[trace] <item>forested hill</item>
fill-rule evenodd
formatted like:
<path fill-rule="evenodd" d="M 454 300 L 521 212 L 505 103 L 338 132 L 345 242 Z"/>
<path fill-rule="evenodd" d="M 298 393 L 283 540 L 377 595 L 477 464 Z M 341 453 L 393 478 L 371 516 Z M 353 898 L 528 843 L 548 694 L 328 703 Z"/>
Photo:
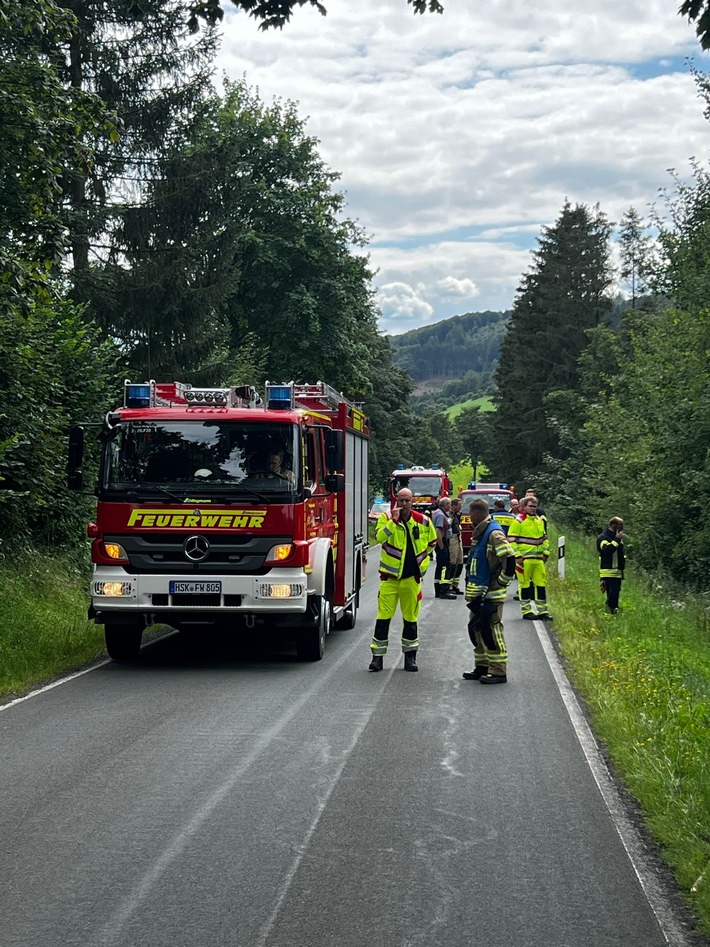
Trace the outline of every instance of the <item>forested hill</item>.
<path fill-rule="evenodd" d="M 458 315 L 435 324 L 418 328 L 397 336 L 390 337 L 395 365 L 408 373 L 416 383 L 434 378 L 446 379 L 460 378 L 472 371 L 488 376 L 495 368 L 510 312 L 485 311 Z"/>

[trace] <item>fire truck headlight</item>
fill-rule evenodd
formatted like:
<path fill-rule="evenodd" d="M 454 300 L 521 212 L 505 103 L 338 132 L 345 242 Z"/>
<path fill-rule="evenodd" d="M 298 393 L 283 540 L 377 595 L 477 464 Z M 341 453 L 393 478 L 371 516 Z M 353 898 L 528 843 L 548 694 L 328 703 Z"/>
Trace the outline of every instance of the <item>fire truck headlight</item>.
<path fill-rule="evenodd" d="M 128 557 L 122 545 L 118 543 L 105 543 L 104 547 L 107 557 L 116 560 L 128 560 Z"/>
<path fill-rule="evenodd" d="M 259 583 L 259 598 L 283 599 L 303 597 L 304 592 L 304 586 L 299 583 Z"/>
<path fill-rule="evenodd" d="M 93 584 L 93 595 L 99 597 L 113 598 L 130 597 L 133 595 L 133 583 L 129 581 L 95 581 Z"/>
<path fill-rule="evenodd" d="M 283 544 L 272 547 L 267 556 L 265 561 L 268 563 L 271 562 L 281 562 L 287 559 L 291 555 L 293 548 L 293 544 Z"/>

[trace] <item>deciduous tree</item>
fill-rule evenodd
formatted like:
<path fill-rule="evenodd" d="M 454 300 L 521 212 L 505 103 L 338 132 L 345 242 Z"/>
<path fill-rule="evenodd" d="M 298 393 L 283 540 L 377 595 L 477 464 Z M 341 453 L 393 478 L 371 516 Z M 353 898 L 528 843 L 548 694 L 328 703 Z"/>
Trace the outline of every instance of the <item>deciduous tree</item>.
<path fill-rule="evenodd" d="M 125 342 L 138 373 L 176 371 L 188 379 L 221 348 L 232 363 L 247 333 L 261 339 L 263 372 L 271 378 L 323 379 L 344 390 L 370 392 L 370 354 L 378 334 L 363 236 L 356 224 L 343 215 L 343 196 L 332 188 L 338 177 L 325 166 L 292 103 L 275 103 L 267 108 L 243 81 L 226 85 L 224 97 L 211 98 L 195 127 L 191 143 L 180 143 L 157 163 L 159 171 L 146 185 L 144 204 L 126 212 L 122 226 L 114 234 L 120 257 L 101 274 L 111 285 L 101 296 L 99 318 L 109 333 Z"/>
<path fill-rule="evenodd" d="M 695 23 L 697 36 L 703 49 L 710 49 L 710 4 L 709 0 L 683 0 L 683 1 L 678 11 L 681 16 L 686 16 L 691 22 Z"/>
<path fill-rule="evenodd" d="M 233 5 L 261 21 L 260 28 L 265 29 L 276 27 L 281 28 L 289 22 L 296 8 L 310 5 L 323 15 L 327 14 L 326 5 L 318 0 L 232 0 Z M 220 22 L 224 12 L 218 0 L 195 0 L 191 7 L 190 28 L 194 31 L 199 29 L 199 21 L 203 18 L 212 23 Z M 406 0 L 415 13 L 435 12 L 442 13 L 444 8 L 438 0 Z"/>

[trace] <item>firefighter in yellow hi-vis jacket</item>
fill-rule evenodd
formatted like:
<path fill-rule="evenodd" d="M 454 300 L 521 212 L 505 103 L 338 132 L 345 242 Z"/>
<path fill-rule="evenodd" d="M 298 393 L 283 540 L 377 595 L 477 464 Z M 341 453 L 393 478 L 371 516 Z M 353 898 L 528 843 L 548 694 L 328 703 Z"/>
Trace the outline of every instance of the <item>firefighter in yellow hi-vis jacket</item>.
<path fill-rule="evenodd" d="M 484 684 L 507 683 L 507 648 L 503 632 L 502 612 L 507 589 L 515 574 L 515 561 L 514 552 L 499 522 L 490 516 L 487 501 L 480 498 L 474 500 L 469 511 L 473 528 L 472 543 L 467 564 L 465 597 L 471 614 L 468 623 L 468 634 L 474 648 L 474 670 L 462 673 L 465 680 L 477 680 Z"/>
<path fill-rule="evenodd" d="M 516 570 L 519 581 L 519 593 L 522 617 L 532 621 L 537 617 L 546 621 L 552 618 L 548 611 L 546 592 L 546 563 L 549 557 L 549 542 L 546 529 L 546 521 L 537 514 L 538 502 L 535 496 L 526 496 L 520 502 L 520 513 L 511 524 L 508 533 L 508 538 L 514 548 L 516 559 Z M 533 610 L 533 601 L 537 606 L 537 615 Z"/>
<path fill-rule="evenodd" d="M 421 582 L 429 563 L 437 538 L 436 530 L 427 516 L 412 509 L 413 495 L 410 489 L 404 488 L 399 491 L 390 515 L 382 514 L 377 523 L 376 538 L 382 545 L 379 569 L 381 582 L 378 597 L 377 619 L 371 646 L 372 656 L 369 671 L 383 670 L 383 656 L 387 653 L 390 622 L 399 604 L 402 612 L 403 624 L 401 644 L 404 655 L 404 670 L 417 672 L 416 656 L 419 645 L 417 621 L 422 601 Z"/>

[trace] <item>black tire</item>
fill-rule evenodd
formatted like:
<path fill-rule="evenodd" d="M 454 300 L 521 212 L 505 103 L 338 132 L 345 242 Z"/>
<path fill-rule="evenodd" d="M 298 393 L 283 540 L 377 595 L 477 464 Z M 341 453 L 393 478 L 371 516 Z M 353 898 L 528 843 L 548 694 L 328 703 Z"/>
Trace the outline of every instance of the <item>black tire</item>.
<path fill-rule="evenodd" d="M 299 638 L 297 644 L 297 652 L 299 659 L 307 661 L 318 661 L 322 659 L 325 649 L 326 638 L 331 629 L 332 619 L 332 603 L 327 597 L 321 597 L 316 600 L 318 615 L 318 621 L 316 625 L 303 628 L 299 633 Z"/>
<path fill-rule="evenodd" d="M 106 625 L 104 631 L 107 654 L 115 661 L 128 663 L 136 661 L 140 652 L 143 629 L 141 626 L 127 625 Z"/>

